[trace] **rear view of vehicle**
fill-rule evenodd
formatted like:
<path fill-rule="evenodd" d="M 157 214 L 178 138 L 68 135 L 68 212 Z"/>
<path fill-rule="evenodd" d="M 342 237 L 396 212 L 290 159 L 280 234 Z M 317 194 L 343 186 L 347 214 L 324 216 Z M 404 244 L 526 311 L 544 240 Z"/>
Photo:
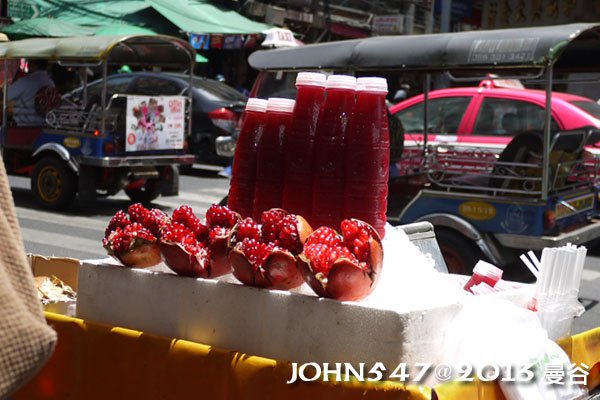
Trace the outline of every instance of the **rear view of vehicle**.
<path fill-rule="evenodd" d="M 69 205 L 77 195 L 83 204 L 93 201 L 97 195 L 113 195 L 123 189 L 132 200 L 148 202 L 161 195 L 176 195 L 178 190 L 177 165 L 193 163 L 193 157 L 185 154 L 185 139 L 190 125 L 189 112 L 191 97 L 155 93 L 144 95 L 121 94 L 117 88 L 109 98 L 107 87 L 108 64 L 159 65 L 168 59 L 170 66 L 178 65 L 181 69 L 190 68 L 194 59 L 194 51 L 187 43 L 176 38 L 144 36 L 111 37 L 39 39 L 7 43 L 6 58 L 11 59 L 11 48 L 19 48 L 19 56 L 39 57 L 35 44 L 44 40 L 47 49 L 52 50 L 52 59 L 68 59 L 69 65 L 85 67 L 101 65 L 103 74 L 98 99 L 89 102 L 84 90 L 82 107 L 59 103 L 44 110 L 46 125 L 33 127 L 9 126 L 5 118 L 4 141 L 4 159 L 9 173 L 31 176 L 31 187 L 37 201 L 46 208 L 60 208 Z"/>

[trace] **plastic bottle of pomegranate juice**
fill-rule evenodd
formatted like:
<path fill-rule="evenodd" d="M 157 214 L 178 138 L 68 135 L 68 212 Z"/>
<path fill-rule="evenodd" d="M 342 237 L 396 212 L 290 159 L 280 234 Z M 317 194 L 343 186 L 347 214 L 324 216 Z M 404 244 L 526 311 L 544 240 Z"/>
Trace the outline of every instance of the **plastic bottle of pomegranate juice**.
<path fill-rule="evenodd" d="M 253 217 L 258 221 L 263 210 L 281 206 L 284 172 L 283 145 L 285 136 L 290 127 L 295 100 L 280 98 L 269 98 L 267 104 L 266 120 L 263 132 L 258 143 L 257 163 L 253 210 Z"/>
<path fill-rule="evenodd" d="M 385 97 L 387 93 L 387 82 L 384 78 L 372 77 L 357 78 L 357 87 L 356 104 L 349 125 L 346 142 L 345 180 L 344 201 L 344 218 L 357 218 L 371 224 L 383 239 L 385 232 L 390 154 L 389 150 L 390 142 Z"/>
<path fill-rule="evenodd" d="M 247 102 L 239 136 L 237 140 L 234 157 L 228 200 L 228 206 L 233 210 L 238 212 L 244 217 L 251 217 L 253 212 L 253 206 L 255 186 L 258 145 L 258 141 L 262 135 L 266 119 L 267 100 L 255 98 L 250 98 Z"/>
<path fill-rule="evenodd" d="M 307 72 L 299 72 L 296 81 L 297 92 L 292 121 L 290 129 L 285 135 L 284 150 L 284 185 L 282 201 L 282 208 L 292 213 L 303 216 L 309 221 L 311 217 L 312 193 L 313 156 L 315 138 L 318 118 L 325 99 L 326 75 L 321 73 Z"/>
<path fill-rule="evenodd" d="M 345 157 L 345 142 L 348 123 L 354 107 L 355 101 L 356 78 L 352 76 L 340 75 L 332 75 L 327 78 L 326 89 L 326 99 L 318 123 L 315 141 L 312 209 L 310 223 L 315 229 L 321 226 L 329 226 L 338 230 L 343 216 Z"/>

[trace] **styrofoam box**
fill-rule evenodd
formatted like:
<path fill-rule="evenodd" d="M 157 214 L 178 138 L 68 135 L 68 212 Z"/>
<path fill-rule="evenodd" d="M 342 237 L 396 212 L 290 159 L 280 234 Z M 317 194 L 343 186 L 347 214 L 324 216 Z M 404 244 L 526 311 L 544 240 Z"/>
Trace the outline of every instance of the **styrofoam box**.
<path fill-rule="evenodd" d="M 347 362 L 355 364 L 365 362 L 367 367 L 381 361 L 392 370 L 398 363 L 434 362 L 440 351 L 445 327 L 461 309 L 458 303 L 428 310 L 403 313 L 366 307 L 359 302 L 342 302 L 289 292 L 259 289 L 221 280 L 197 279 L 138 269 L 130 269 L 108 265 L 94 265 L 83 261 L 79 274 L 77 313 L 78 317 L 99 322 L 197 342 L 221 348 L 284 361 L 301 362 Z"/>

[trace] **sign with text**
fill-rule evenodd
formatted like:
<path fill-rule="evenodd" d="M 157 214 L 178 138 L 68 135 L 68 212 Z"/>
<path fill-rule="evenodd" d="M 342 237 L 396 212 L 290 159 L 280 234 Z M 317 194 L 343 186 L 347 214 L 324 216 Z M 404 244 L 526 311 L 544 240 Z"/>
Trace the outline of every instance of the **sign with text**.
<path fill-rule="evenodd" d="M 184 144 L 185 120 L 185 97 L 181 96 L 127 96 L 127 112 L 126 121 L 127 127 L 126 148 L 127 152 L 139 151 L 173 149 L 182 149 Z"/>
<path fill-rule="evenodd" d="M 379 34 L 400 34 L 404 33 L 404 15 L 399 14 L 397 15 L 380 15 L 374 16 L 372 23 L 372 30 Z"/>

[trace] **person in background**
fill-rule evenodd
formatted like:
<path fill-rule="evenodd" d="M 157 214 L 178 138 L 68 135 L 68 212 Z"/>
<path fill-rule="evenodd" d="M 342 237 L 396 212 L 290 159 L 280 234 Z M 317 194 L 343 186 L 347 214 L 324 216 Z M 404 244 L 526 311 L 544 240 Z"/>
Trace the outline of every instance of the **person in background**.
<path fill-rule="evenodd" d="M 48 62 L 41 60 L 30 60 L 28 64 L 29 73 L 15 81 L 8 89 L 7 99 L 13 110 L 13 119 L 18 126 L 36 126 L 45 124 L 45 118 L 36 112 L 35 103 L 35 97 L 39 90 L 44 87 L 56 87 L 47 70 Z"/>

